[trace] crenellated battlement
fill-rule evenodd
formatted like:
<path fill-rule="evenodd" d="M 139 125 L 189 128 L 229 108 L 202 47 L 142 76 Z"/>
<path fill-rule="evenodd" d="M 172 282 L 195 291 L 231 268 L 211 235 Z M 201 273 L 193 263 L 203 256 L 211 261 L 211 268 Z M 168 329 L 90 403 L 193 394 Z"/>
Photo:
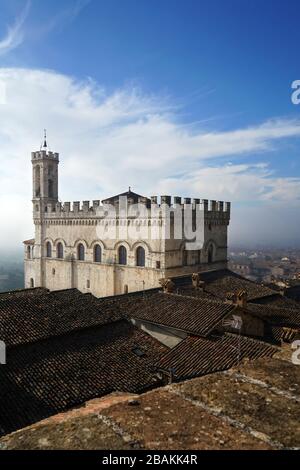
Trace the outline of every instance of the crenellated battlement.
<path fill-rule="evenodd" d="M 222 201 L 165 195 L 145 197 L 133 191 L 131 187 L 121 193 L 105 199 L 60 202 L 59 197 L 59 153 L 49 151 L 45 132 L 44 140 L 39 151 L 31 152 L 32 174 L 32 202 L 35 237 L 30 246 L 26 244 L 25 277 L 26 286 L 43 286 L 52 290 L 74 288 L 100 296 L 115 295 L 159 286 L 159 279 L 169 277 L 170 273 L 176 276 L 189 274 L 206 270 L 226 269 L 227 265 L 228 226 L 230 221 L 231 203 Z"/>
<path fill-rule="evenodd" d="M 145 197 L 139 197 L 137 202 L 146 208 L 147 218 L 158 217 L 163 218 L 166 210 L 174 211 L 192 209 L 194 214 L 197 210 L 204 212 L 207 221 L 216 220 L 227 222 L 230 220 L 230 216 L 231 206 L 230 202 L 203 199 L 174 197 L 162 195 L 164 196 L 153 196 L 149 199 Z M 117 217 L 122 216 L 120 213 L 121 209 L 119 201 L 112 206 L 109 203 L 98 200 L 91 201 L 81 201 L 49 203 L 42 207 L 43 219 L 55 219 L 74 218 L 78 219 L 85 218 L 109 218 L 109 207 L 113 207 Z M 34 209 L 34 218 L 40 218 L 40 208 L 36 205 Z M 136 203 L 129 197 L 127 197 L 128 210 L 130 211 L 130 207 Z M 126 206 L 126 197 L 125 199 L 125 208 Z M 129 211 L 129 219 L 131 216 Z"/>
<path fill-rule="evenodd" d="M 39 151 L 31 152 L 31 161 L 34 162 L 38 160 L 43 160 L 48 159 L 52 160 L 59 161 L 59 153 L 50 151 L 42 150 Z"/>
<path fill-rule="evenodd" d="M 231 208 L 231 204 L 230 202 L 211 200 L 196 198 L 185 198 L 174 196 L 175 197 L 164 195 L 160 197 L 160 203 L 158 202 L 159 200 L 158 196 L 151 196 L 151 203 L 156 204 L 161 207 L 164 204 L 172 208 L 172 207 L 177 208 L 178 206 L 183 208 L 191 204 L 193 208 L 198 208 L 204 212 L 219 213 L 223 213 L 230 214 Z"/>

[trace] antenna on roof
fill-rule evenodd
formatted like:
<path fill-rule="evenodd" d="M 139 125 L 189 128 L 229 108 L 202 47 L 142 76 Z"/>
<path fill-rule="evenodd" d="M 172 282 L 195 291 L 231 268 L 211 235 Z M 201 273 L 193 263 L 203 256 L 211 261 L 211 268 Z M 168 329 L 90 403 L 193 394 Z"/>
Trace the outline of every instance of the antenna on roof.
<path fill-rule="evenodd" d="M 238 344 L 236 350 L 237 348 L 237 363 L 238 371 L 240 366 L 241 352 L 241 332 L 243 324 L 243 321 L 241 316 L 233 314 L 231 318 L 225 318 L 222 323 L 223 323 L 223 326 L 228 326 L 233 329 L 238 330 Z"/>

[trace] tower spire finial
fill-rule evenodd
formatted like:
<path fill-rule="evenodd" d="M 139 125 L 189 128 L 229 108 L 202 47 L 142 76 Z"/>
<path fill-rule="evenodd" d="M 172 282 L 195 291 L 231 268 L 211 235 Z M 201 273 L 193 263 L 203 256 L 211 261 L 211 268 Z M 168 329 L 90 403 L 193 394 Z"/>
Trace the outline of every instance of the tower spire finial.
<path fill-rule="evenodd" d="M 48 146 L 47 145 L 47 132 L 45 128 L 44 130 L 44 142 L 43 147 L 45 150 Z"/>

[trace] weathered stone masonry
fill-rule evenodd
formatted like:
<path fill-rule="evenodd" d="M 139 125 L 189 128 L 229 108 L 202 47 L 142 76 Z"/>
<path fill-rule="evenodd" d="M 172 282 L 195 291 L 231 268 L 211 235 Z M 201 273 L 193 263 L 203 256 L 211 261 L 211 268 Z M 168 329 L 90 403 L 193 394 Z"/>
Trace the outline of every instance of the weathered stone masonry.
<path fill-rule="evenodd" d="M 89 292 L 100 297 L 157 287 L 161 278 L 186 274 L 194 272 L 221 269 L 227 267 L 227 234 L 230 217 L 230 203 L 177 197 L 166 196 L 146 198 L 129 190 L 121 196 L 127 200 L 128 207 L 138 202 L 145 207 L 143 217 L 125 216 L 119 211 L 118 196 L 101 201 L 65 202 L 59 202 L 58 193 L 58 176 L 59 154 L 50 152 L 45 145 L 43 149 L 32 153 L 31 157 L 33 172 L 33 219 L 35 227 L 35 238 L 25 242 L 25 287 L 45 287 L 51 290 L 56 290 L 75 287 L 84 292 Z M 185 249 L 186 236 L 174 239 L 174 223 L 171 215 L 171 237 L 167 236 L 167 221 L 163 207 L 181 211 L 184 225 L 184 209 L 188 206 L 192 208 L 194 222 L 198 210 L 202 215 L 202 241 L 200 249 L 190 250 Z M 105 210 L 108 203 L 116 209 L 116 218 L 107 217 Z M 139 239 L 130 235 L 132 227 L 140 234 Z M 114 230 L 113 238 L 105 236 L 106 232 Z M 153 215 L 152 207 L 159 212 Z"/>

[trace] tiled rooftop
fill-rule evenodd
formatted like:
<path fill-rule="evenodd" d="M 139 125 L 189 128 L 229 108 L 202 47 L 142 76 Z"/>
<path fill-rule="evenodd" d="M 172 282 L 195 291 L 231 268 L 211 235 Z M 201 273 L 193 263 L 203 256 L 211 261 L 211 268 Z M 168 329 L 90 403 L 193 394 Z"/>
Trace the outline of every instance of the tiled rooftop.
<path fill-rule="evenodd" d="M 102 312 L 98 304 L 97 299 L 89 294 L 82 294 L 77 289 L 73 289 L 62 291 L 51 292 L 41 289 L 29 290 L 28 295 L 16 293 L 10 296 L 8 295 L 0 296 L 0 338 L 5 342 L 7 346 L 11 346 L 31 342 L 50 337 L 54 337 L 74 330 L 107 324 L 120 318 L 114 311 L 107 306 L 105 312 Z"/>
<path fill-rule="evenodd" d="M 270 357 L 276 353 L 278 349 L 266 343 L 253 339 L 228 333 L 223 334 L 225 335 L 206 338 L 201 338 L 193 336 L 188 337 L 165 355 L 163 356 L 158 365 L 159 369 L 167 372 L 171 372 L 175 380 L 183 380 L 219 371 L 228 369 L 238 364 L 238 362 L 246 358 L 251 359 L 255 359 L 261 357 Z"/>
<path fill-rule="evenodd" d="M 157 385 L 157 380 L 153 372 L 153 366 L 168 349 L 150 336 L 138 329 L 124 319 L 116 322 L 75 332 L 62 337 L 50 338 L 46 340 L 9 349 L 7 355 L 7 364 L 0 367 L 0 433 L 6 433 L 37 421 L 58 412 L 80 404 L 90 399 L 118 390 L 137 393 Z"/>
<path fill-rule="evenodd" d="M 278 295 L 273 295 L 256 299 L 248 299 L 252 302 L 253 302 L 266 305 L 267 304 L 277 307 L 290 308 L 294 308 L 298 309 L 299 307 L 299 302 L 298 302 L 293 299 L 288 298 L 288 297 L 277 294 Z"/>
<path fill-rule="evenodd" d="M 36 297 L 38 295 L 45 295 L 48 291 L 47 289 L 43 288 L 31 288 L 29 289 L 21 289 L 12 291 L 4 292 L 0 292 L 0 302 L 7 299 L 15 299 L 21 297 L 26 297 L 32 296 Z"/>
<path fill-rule="evenodd" d="M 83 294 L 75 289 L 52 292 L 42 289 L 36 289 L 0 294 L 0 338 L 7 343 L 7 365 L 0 368 L 0 432 L 6 433 L 94 398 L 116 391 L 139 393 L 158 384 L 157 368 L 161 369 L 165 380 L 172 369 L 173 379 L 180 380 L 227 369 L 236 365 L 238 360 L 238 336 L 233 334 L 216 335 L 217 326 L 235 307 L 223 301 L 227 293 L 247 290 L 250 301 L 245 309 L 267 321 L 270 326 L 270 337 L 279 341 L 283 338 L 288 341 L 295 337 L 294 327 L 299 327 L 299 304 L 282 296 L 268 288 L 252 283 L 226 270 L 210 273 L 200 273 L 205 283 L 204 293 L 192 287 L 190 278 L 181 283 L 175 279 L 175 294 L 162 293 L 157 289 L 96 300 L 91 294 Z M 133 318 L 184 331 L 189 335 L 171 351 L 149 335 L 133 326 L 128 320 Z M 241 350 L 239 360 L 272 356 L 277 349 L 270 344 L 241 336 L 240 341 Z M 261 304 L 272 299 L 282 300 L 281 304 Z"/>
<path fill-rule="evenodd" d="M 287 308 L 288 303 L 285 307 L 274 306 L 269 304 L 261 304 L 247 303 L 247 310 L 255 314 L 271 323 L 276 325 L 296 327 L 300 327 L 300 303 L 299 305 L 299 309 L 293 308 Z"/>
<path fill-rule="evenodd" d="M 123 307 L 124 311 L 129 317 L 146 321 L 153 323 L 170 327 L 201 336 L 205 336 L 209 334 L 229 312 L 233 310 L 234 306 L 213 300 L 208 300 L 163 293 L 157 293 L 145 298 L 138 299 Z"/>
<path fill-rule="evenodd" d="M 129 189 L 129 190 L 114 196 L 110 197 L 106 199 L 102 200 L 102 203 L 106 203 L 113 204 L 117 202 L 118 203 L 119 202 L 119 198 L 122 197 L 131 198 L 135 204 L 136 203 L 140 200 L 138 199 L 145 196 L 143 196 L 134 192 Z M 144 198 L 149 202 L 151 202 L 152 201 L 148 198 Z"/>
<path fill-rule="evenodd" d="M 218 373 L 157 389 L 139 396 L 109 396 L 99 401 L 94 400 L 83 407 L 53 417 L 0 439 L 0 449 L 92 449 L 119 450 L 141 449 L 164 450 L 208 450 L 283 449 L 300 448 L 300 414 L 299 400 L 300 368 L 287 360 L 266 357 L 253 362 L 243 363 L 240 368 Z M 290 349 L 286 356 L 290 357 Z M 135 406 L 131 406 L 134 399 Z"/>
<path fill-rule="evenodd" d="M 295 339 L 299 339 L 300 337 L 299 333 L 299 329 L 290 328 L 286 327 L 276 326 L 271 325 L 269 330 L 269 334 L 272 339 L 276 341 L 280 344 L 282 340 L 283 341 L 289 343 L 293 342 Z"/>
<path fill-rule="evenodd" d="M 237 293 L 241 290 L 246 290 L 248 295 L 248 300 L 258 299 L 279 294 L 277 292 L 267 287 L 248 280 L 229 270 L 220 270 L 216 271 L 199 273 L 200 280 L 205 282 L 204 289 L 204 296 L 212 296 L 221 300 L 225 300 L 227 292 L 232 292 Z M 175 282 L 176 288 L 178 288 L 180 293 L 184 293 L 186 288 L 191 296 L 194 291 L 194 296 L 201 296 L 201 291 L 191 289 L 191 281 L 185 280 L 183 278 L 179 278 L 173 282 Z"/>

